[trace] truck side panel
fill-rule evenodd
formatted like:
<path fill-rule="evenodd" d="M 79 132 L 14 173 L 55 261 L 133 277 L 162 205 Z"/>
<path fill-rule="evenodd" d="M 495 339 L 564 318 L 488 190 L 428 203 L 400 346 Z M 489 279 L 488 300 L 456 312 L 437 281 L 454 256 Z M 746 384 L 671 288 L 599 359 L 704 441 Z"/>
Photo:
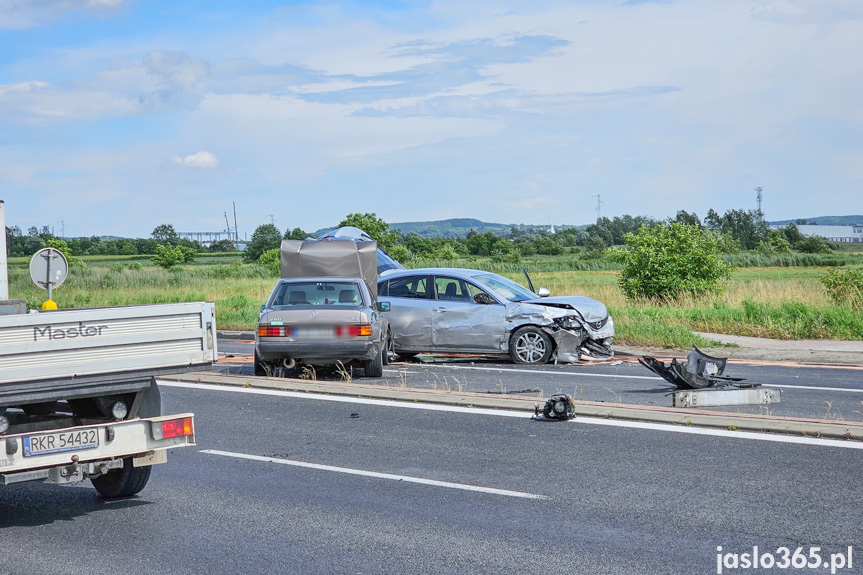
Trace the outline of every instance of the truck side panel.
<path fill-rule="evenodd" d="M 151 375 L 166 370 L 208 366 L 217 359 L 214 307 L 212 303 L 182 303 L 172 304 L 67 310 L 0 317 L 0 398 L 9 385 L 18 388 L 24 382 L 56 381 L 68 378 L 84 380 L 94 376 L 148 371 Z"/>

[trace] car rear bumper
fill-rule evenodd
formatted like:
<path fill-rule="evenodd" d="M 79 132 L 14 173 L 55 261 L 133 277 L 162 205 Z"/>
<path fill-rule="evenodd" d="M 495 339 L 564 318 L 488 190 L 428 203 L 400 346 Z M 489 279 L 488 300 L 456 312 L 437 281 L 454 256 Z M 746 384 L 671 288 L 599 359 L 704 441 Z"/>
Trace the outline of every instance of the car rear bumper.
<path fill-rule="evenodd" d="M 294 341 L 268 341 L 261 339 L 255 344 L 259 356 L 264 362 L 271 363 L 280 362 L 285 359 L 294 359 L 308 363 L 335 363 L 339 361 L 344 362 L 352 360 L 368 360 L 373 359 L 378 351 L 375 346 L 375 342 L 370 340 L 298 342 Z"/>

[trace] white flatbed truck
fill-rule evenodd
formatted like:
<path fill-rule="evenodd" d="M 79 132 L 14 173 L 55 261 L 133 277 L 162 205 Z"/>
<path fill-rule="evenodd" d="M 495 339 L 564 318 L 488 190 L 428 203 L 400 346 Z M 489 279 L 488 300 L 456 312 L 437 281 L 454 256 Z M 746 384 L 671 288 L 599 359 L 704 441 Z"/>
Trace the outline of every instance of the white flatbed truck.
<path fill-rule="evenodd" d="M 125 497 L 140 492 L 148 482 L 152 465 L 167 461 L 167 449 L 195 445 L 194 414 L 163 415 L 155 376 L 199 369 L 209 369 L 218 356 L 213 302 L 200 302 L 65 310 L 0 315 L 0 487 L 24 481 L 38 481 L 63 484 L 89 479 L 103 497 Z"/>

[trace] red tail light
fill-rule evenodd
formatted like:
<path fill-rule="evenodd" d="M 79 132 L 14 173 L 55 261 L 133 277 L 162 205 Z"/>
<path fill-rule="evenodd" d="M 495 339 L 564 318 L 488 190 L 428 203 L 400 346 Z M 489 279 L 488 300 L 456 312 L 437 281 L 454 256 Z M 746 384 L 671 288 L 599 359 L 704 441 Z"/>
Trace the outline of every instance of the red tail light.
<path fill-rule="evenodd" d="M 190 437 L 194 435 L 194 426 L 192 417 L 180 417 L 175 419 L 153 422 L 151 427 L 152 437 L 157 440 L 167 439 L 179 437 Z"/>
<path fill-rule="evenodd" d="M 355 325 L 336 326 L 334 330 L 336 337 L 349 337 L 368 336 L 372 335 L 371 325 L 365 324 Z"/>
<path fill-rule="evenodd" d="M 261 337 L 290 337 L 293 332 L 291 326 L 259 326 L 258 331 L 258 335 Z"/>
<path fill-rule="evenodd" d="M 190 417 L 161 421 L 162 435 L 164 439 L 186 436 L 191 436 L 194 434 L 193 425 L 193 419 Z"/>

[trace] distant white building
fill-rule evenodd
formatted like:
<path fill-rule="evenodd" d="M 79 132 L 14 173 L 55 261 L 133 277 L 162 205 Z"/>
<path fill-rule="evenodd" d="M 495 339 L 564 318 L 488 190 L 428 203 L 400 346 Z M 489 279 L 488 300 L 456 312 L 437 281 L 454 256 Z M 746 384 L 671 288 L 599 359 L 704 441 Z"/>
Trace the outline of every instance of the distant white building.
<path fill-rule="evenodd" d="M 839 242 L 863 242 L 863 225 L 840 226 L 834 225 L 797 225 L 798 230 L 804 235 L 820 237 L 830 241 Z"/>
<path fill-rule="evenodd" d="M 551 224 L 549 229 L 548 232 L 550 234 L 554 234 L 556 233 L 553 224 Z"/>

